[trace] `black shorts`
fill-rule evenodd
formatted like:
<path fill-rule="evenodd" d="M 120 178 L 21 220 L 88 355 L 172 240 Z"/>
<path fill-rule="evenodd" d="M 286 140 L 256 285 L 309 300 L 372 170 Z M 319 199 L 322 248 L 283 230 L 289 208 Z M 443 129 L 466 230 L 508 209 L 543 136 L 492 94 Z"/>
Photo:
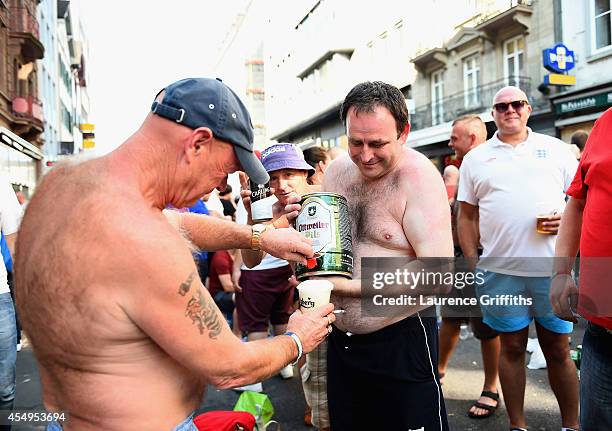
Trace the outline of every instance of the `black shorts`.
<path fill-rule="evenodd" d="M 215 294 L 213 299 L 216 304 L 221 311 L 225 314 L 232 314 L 234 310 L 235 306 L 233 298 L 233 292 L 220 291 Z"/>
<path fill-rule="evenodd" d="M 474 305 L 457 306 L 443 305 L 440 308 L 440 313 L 442 320 L 446 322 L 459 324 L 464 322 L 470 325 L 475 337 L 479 340 L 488 340 L 496 337 L 500 334 L 488 325 L 484 323 L 481 310 L 480 305 Z M 455 290 L 449 295 L 458 298 L 477 298 L 474 286 L 470 285 L 461 290 Z"/>
<path fill-rule="evenodd" d="M 469 325 L 473 333 L 475 338 L 479 340 L 489 340 L 494 338 L 498 336 L 499 332 L 492 328 L 484 322 L 482 317 L 476 316 L 467 317 L 465 316 L 460 317 L 446 316 L 443 313 L 442 318 L 443 322 L 455 323 L 460 324 L 464 322 Z"/>
<path fill-rule="evenodd" d="M 438 335 L 436 318 L 430 312 L 408 318 L 370 334 L 350 336 L 335 328 L 329 336 L 328 349 L 328 400 L 331 428 L 335 430 L 374 430 L 403 431 L 423 428 L 428 431 L 448 431 L 448 426 L 444 400 L 437 373 Z"/>

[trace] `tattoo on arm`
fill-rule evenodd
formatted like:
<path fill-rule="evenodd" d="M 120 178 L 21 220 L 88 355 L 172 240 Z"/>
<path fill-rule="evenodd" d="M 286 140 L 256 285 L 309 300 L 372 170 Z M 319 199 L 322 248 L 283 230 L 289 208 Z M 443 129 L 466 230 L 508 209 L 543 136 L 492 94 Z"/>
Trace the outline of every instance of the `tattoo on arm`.
<path fill-rule="evenodd" d="M 185 282 L 181 283 L 178 293 L 182 296 L 184 296 L 187 294 L 191 287 L 191 285 L 193 281 L 195 272 L 192 272 L 189 276 Z"/>
<path fill-rule="evenodd" d="M 207 300 L 206 296 L 200 288 L 188 302 L 185 311 L 185 316 L 189 317 L 198 328 L 201 335 L 204 333 L 204 329 L 208 329 L 209 338 L 214 339 L 221 333 L 222 328 L 222 324 L 216 311 L 216 306 L 212 300 Z"/>

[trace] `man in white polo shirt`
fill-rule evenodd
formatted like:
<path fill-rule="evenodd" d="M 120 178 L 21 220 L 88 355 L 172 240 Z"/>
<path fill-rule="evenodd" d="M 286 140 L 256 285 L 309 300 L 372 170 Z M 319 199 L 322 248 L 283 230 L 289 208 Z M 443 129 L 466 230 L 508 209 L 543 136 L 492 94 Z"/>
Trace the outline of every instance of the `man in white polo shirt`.
<path fill-rule="evenodd" d="M 15 312 L 8 285 L 6 268 L 4 262 L 0 260 L 0 410 L 11 410 L 15 396 L 16 378 L 16 350 L 17 338 Z M 0 175 L 0 229 L 5 237 L 10 254 L 14 257 L 14 247 L 16 234 L 21 219 L 22 209 L 8 179 L 4 175 Z M 4 429 L 1 425 L 0 429 Z"/>
<path fill-rule="evenodd" d="M 484 322 L 500 333 L 501 347 L 499 374 L 511 429 L 520 430 L 526 427 L 523 408 L 525 385 L 525 355 L 529 324 L 535 318 L 538 338 L 547 361 L 550 383 L 559 403 L 564 430 L 578 428 L 578 386 L 576 370 L 569 356 L 568 333 L 572 332 L 572 324 L 554 316 L 548 299 L 552 262 L 547 259 L 554 256 L 555 236 L 559 226 L 560 214 L 552 215 L 555 211 L 561 212 L 564 205 L 565 190 L 569 187 L 577 167 L 577 162 L 563 142 L 555 138 L 532 132 L 526 125 L 532 109 L 525 93 L 516 87 L 504 87 L 494 97 L 492 114 L 498 130 L 492 138 L 466 155 L 461 166 L 458 199 L 461 203 L 459 222 L 459 240 L 466 258 L 477 259 L 479 239 L 484 251 L 478 265 L 484 282 L 476 285 L 481 302 Z M 542 233 L 536 233 L 536 217 L 542 211 L 552 214 L 542 225 Z M 489 298 L 501 298 L 499 302 L 489 306 L 482 302 Z"/>

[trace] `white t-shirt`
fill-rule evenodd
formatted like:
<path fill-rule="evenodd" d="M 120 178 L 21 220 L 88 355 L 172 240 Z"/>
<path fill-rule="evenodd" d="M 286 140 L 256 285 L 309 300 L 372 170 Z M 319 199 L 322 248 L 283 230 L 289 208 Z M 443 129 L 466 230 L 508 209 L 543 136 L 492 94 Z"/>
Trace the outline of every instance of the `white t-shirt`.
<path fill-rule="evenodd" d="M 22 209 L 12 188 L 8 179 L 4 175 L 0 175 L 0 227 L 2 232 L 5 236 L 13 234 L 17 232 L 22 215 Z M 9 292 L 9 288 L 7 278 L 7 270 L 3 261 L 0 265 L 0 294 Z"/>
<path fill-rule="evenodd" d="M 209 198 L 206 202 L 207 209 L 210 211 L 211 210 L 215 211 L 222 215 L 224 214 L 224 209 L 223 205 L 220 200 L 217 190 L 215 189 L 211 194 Z"/>
<path fill-rule="evenodd" d="M 527 140 L 514 147 L 499 140 L 497 133 L 485 143 L 471 150 L 464 158 L 460 171 L 458 200 L 479 207 L 480 241 L 483 247 L 483 254 L 479 263 L 480 268 L 507 274 L 526 276 L 550 276 L 550 268 L 545 268 L 544 259 L 517 259 L 513 261 L 506 258 L 521 258 L 534 257 L 553 258 L 556 235 L 545 235 L 536 233 L 536 215 L 542 202 L 562 212 L 565 204 L 565 192 L 573 178 L 578 164 L 565 143 L 556 138 L 532 132 L 529 128 Z"/>
<path fill-rule="evenodd" d="M 288 265 L 287 261 L 273 256 L 267 253 L 266 253 L 263 258 L 259 265 L 252 268 L 247 268 L 243 263 L 240 270 L 260 270 L 276 268 L 282 267 Z M 243 225 L 247 225 L 248 214 L 241 199 L 240 199 L 237 206 L 236 215 L 236 223 Z M 277 200 L 274 196 L 273 205 Z"/>

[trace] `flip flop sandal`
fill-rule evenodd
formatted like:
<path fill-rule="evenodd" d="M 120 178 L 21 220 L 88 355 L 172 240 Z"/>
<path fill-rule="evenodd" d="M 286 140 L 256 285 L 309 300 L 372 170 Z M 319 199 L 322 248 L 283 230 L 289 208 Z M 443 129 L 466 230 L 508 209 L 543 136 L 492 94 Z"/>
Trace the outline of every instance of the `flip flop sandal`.
<path fill-rule="evenodd" d="M 499 393 L 494 393 L 490 391 L 481 391 L 481 397 L 487 397 L 494 400 L 497 404 L 493 406 L 481 403 L 477 401 L 469 408 L 467 413 L 468 417 L 475 419 L 483 419 L 492 416 L 495 412 L 499 405 Z M 475 414 L 470 411 L 474 407 L 486 410 L 486 414 L 479 415 Z"/>

